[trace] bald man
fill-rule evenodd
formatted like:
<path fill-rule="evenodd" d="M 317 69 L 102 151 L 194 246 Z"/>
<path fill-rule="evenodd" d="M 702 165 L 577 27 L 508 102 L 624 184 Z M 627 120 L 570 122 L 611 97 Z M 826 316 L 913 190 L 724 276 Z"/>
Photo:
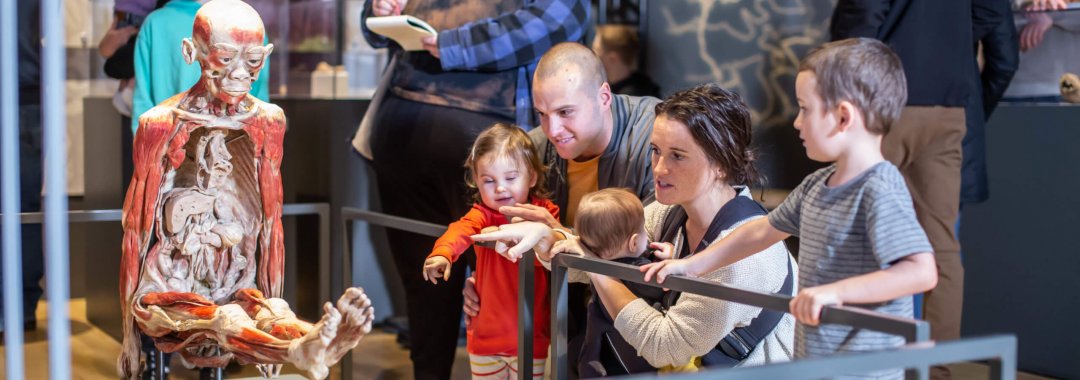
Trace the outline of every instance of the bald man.
<path fill-rule="evenodd" d="M 560 220 L 573 220 L 580 199 L 585 194 L 607 188 L 627 188 L 645 203 L 652 201 L 654 189 L 649 153 L 654 111 L 659 99 L 612 94 L 602 63 L 592 50 L 578 43 L 567 42 L 555 45 L 541 57 L 533 77 L 533 104 L 542 128 L 531 130 L 530 134 L 548 168 L 548 188 L 552 190 L 552 198 L 560 207 Z M 588 285 L 572 283 L 569 288 L 570 317 L 568 323 L 570 370 L 575 371 L 577 355 L 585 328 Z M 543 222 L 553 227 L 563 227 L 547 211 L 533 205 L 503 206 L 499 211 L 508 216 Z M 466 315 L 475 316 L 480 307 L 473 281 L 470 277 L 464 290 Z"/>
<path fill-rule="evenodd" d="M 548 174 L 549 187 L 553 192 L 553 198 L 561 210 L 560 220 L 573 220 L 578 202 L 583 195 L 600 189 L 614 187 L 628 188 L 644 201 L 651 200 L 654 190 L 649 155 L 654 109 L 660 99 L 613 94 L 607 81 L 603 65 L 594 52 L 584 45 L 570 42 L 556 45 L 542 56 L 533 77 L 533 103 L 542 128 L 531 130 L 530 134 L 544 161 L 551 168 Z M 544 210 L 528 206 L 501 208 L 505 214 L 559 226 L 557 221 Z"/>

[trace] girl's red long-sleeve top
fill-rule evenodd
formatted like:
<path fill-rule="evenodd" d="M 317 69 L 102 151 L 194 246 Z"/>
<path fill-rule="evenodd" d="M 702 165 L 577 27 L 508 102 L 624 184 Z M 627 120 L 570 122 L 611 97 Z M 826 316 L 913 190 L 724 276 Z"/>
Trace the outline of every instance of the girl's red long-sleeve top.
<path fill-rule="evenodd" d="M 517 345 L 518 325 L 517 321 L 518 265 L 506 259 L 490 248 L 476 246 L 476 290 L 479 295 L 481 307 L 477 316 L 473 318 L 467 330 L 467 351 L 472 354 L 489 356 L 494 355 L 517 356 Z M 442 256 L 454 263 L 473 242 L 469 236 L 480 233 L 483 228 L 509 223 L 503 214 L 477 202 L 465 216 L 448 226 L 448 230 L 439 238 L 428 257 Z M 533 358 L 546 358 L 550 339 L 550 302 L 548 281 L 549 273 L 538 262 L 534 262 L 537 268 L 534 273 L 534 323 Z M 531 197 L 530 203 L 544 208 L 558 219 L 559 207 L 546 198 Z"/>

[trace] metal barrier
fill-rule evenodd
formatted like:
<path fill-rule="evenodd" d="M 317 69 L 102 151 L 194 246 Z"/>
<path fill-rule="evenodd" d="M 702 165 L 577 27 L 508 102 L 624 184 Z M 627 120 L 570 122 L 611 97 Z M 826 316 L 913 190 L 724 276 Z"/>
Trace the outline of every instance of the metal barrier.
<path fill-rule="evenodd" d="M 989 379 L 1015 380 L 1017 368 L 1017 338 L 1012 335 L 998 335 L 986 337 L 971 338 L 941 343 L 928 342 L 914 343 L 897 348 L 868 353 L 850 354 L 840 354 L 826 358 L 808 359 L 776 364 L 699 372 L 664 376 L 671 379 L 684 380 L 771 380 L 776 379 L 795 380 L 828 378 L 850 374 L 897 368 L 910 368 L 977 360 L 989 360 Z M 629 377 L 633 379 L 655 378 L 655 374 Z"/>
<path fill-rule="evenodd" d="M 553 257 L 551 274 L 552 298 L 555 305 L 552 311 L 552 356 L 555 362 L 553 379 L 568 379 L 566 323 L 567 313 L 567 269 L 571 268 L 644 284 L 651 284 L 678 291 L 692 293 L 743 304 L 784 312 L 788 312 L 791 297 L 728 287 L 715 282 L 672 275 L 661 285 L 653 281 L 644 282 L 644 274 L 635 266 L 597 259 L 571 255 L 560 254 Z M 929 324 L 924 321 L 903 318 L 849 306 L 826 306 L 822 311 L 821 324 L 840 324 L 903 336 L 907 342 L 924 342 L 929 340 Z M 928 379 L 928 369 L 923 367 L 908 371 L 908 378 Z"/>
<path fill-rule="evenodd" d="M 929 340 L 930 325 L 925 321 L 903 318 L 851 306 L 827 306 L 822 310 L 821 323 L 840 324 L 898 335 L 910 343 L 899 348 L 869 353 L 841 354 L 827 358 L 811 359 L 753 367 L 711 370 L 671 376 L 681 379 L 810 379 L 905 367 L 908 379 L 928 379 L 928 366 L 970 360 L 989 360 L 992 379 L 1014 380 L 1016 372 L 1016 337 L 1011 335 L 969 339 L 938 344 Z M 567 271 L 571 268 L 644 284 L 659 285 L 654 281 L 644 282 L 644 274 L 635 266 L 580 256 L 560 254 L 553 257 L 550 278 L 553 307 L 551 315 L 553 379 L 568 379 L 567 341 L 568 289 Z M 729 287 L 714 282 L 671 275 L 661 286 L 667 288 L 788 313 L 790 297 Z M 446 230 L 445 226 L 369 211 L 346 207 L 341 212 L 346 252 L 350 252 L 351 222 L 355 220 L 430 236 L 439 236 Z M 532 282 L 535 253 L 530 250 L 519 260 L 519 357 L 532 357 L 532 313 L 533 301 Z M 518 379 L 532 379 L 531 366 L 519 366 Z M 645 374 L 628 378 L 654 378 L 656 374 Z M 351 260 L 351 255 L 345 254 L 346 260 Z"/>
<path fill-rule="evenodd" d="M 44 193 L 43 208 L 46 222 L 43 227 L 43 237 L 49 243 L 44 246 L 46 282 L 45 290 L 47 299 L 67 299 L 69 291 L 69 264 L 68 257 L 66 177 L 66 126 L 64 109 L 65 89 L 65 53 L 63 39 L 64 33 L 61 0 L 42 0 L 40 6 L 42 46 L 41 53 L 41 89 L 42 109 L 53 112 L 43 112 L 42 118 Z M 21 281 L 21 238 L 18 226 L 14 224 L 14 214 L 19 211 L 18 133 L 19 127 L 16 104 L 19 95 L 14 89 L 19 83 L 15 74 L 18 66 L 17 55 L 16 1 L 1 1 L 0 6 L 0 131 L 0 143 L 3 153 L 1 174 L 3 190 L 1 212 L 5 213 L 8 223 L 3 230 L 4 298 L 6 358 L 8 378 L 17 379 L 23 377 L 23 351 L 11 348 L 23 345 Z M 52 365 L 49 372 L 49 379 L 71 379 L 70 327 L 68 321 L 68 304 L 62 303 L 49 310 L 49 360 Z"/>
<path fill-rule="evenodd" d="M 330 291 L 331 286 L 329 273 L 330 253 L 330 206 L 326 203 L 298 203 L 282 205 L 282 216 L 317 215 L 319 219 L 319 261 L 320 281 L 319 288 L 323 298 L 319 304 L 332 300 L 334 295 Z M 17 379 L 25 377 L 22 366 L 22 335 L 9 333 L 4 335 L 8 362 L 7 378 Z M 107 209 L 105 210 L 72 210 L 65 212 L 69 223 L 107 222 L 121 222 L 123 214 L 120 209 Z M 20 224 L 43 224 L 47 216 L 39 211 L 30 213 L 0 214 L 0 226 L 5 226 L 14 219 L 13 225 L 17 231 Z M 17 331 L 21 334 L 22 316 L 21 311 L 13 316 L 7 314 L 5 323 L 18 325 Z M 58 307 L 67 307 L 52 303 L 50 307 L 49 337 L 50 351 L 52 350 L 54 327 L 51 318 L 52 310 Z M 18 366 L 12 366 L 10 359 L 13 351 L 20 360 Z M 212 378 L 222 378 L 220 369 L 209 376 Z M 18 296 L 21 310 L 21 290 L 15 289 Z M 62 336 L 66 343 L 70 337 L 69 333 Z M 14 335 L 19 335 L 18 342 L 12 339 Z M 51 351 L 49 363 L 54 363 Z M 16 274 L 21 274 L 21 269 L 15 269 Z M 50 373 L 54 371 L 55 366 L 50 366 Z M 21 251 L 14 256 L 21 257 Z M 70 359 L 65 363 L 70 367 Z M 69 253 L 65 251 L 65 259 Z M 164 376 L 162 371 L 158 376 Z M 69 323 L 66 319 L 64 325 Z"/>

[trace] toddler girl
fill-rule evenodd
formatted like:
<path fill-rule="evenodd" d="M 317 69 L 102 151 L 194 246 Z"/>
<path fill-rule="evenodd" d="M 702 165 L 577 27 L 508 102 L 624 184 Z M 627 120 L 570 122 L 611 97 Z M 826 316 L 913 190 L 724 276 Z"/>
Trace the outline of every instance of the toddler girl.
<path fill-rule="evenodd" d="M 448 230 L 439 238 L 424 264 L 423 273 L 424 279 L 436 284 L 438 279 L 448 280 L 451 266 L 472 243 L 470 236 L 479 233 L 485 228 L 510 223 L 498 208 L 528 203 L 544 208 L 558 219 L 559 207 L 545 197 L 544 182 L 541 177 L 546 171 L 538 156 L 528 135 L 516 126 L 498 123 L 481 133 L 477 138 L 466 162 L 467 184 L 476 191 L 472 208 L 464 217 L 448 226 Z M 491 249 L 476 246 L 476 290 L 484 306 L 467 327 L 467 348 L 469 355 L 473 379 L 513 379 L 518 369 L 517 342 L 518 264 L 507 260 Z M 535 293 L 533 353 L 531 362 L 533 377 L 543 377 L 549 342 L 549 318 L 548 273 L 543 267 L 535 269 L 534 288 Z"/>

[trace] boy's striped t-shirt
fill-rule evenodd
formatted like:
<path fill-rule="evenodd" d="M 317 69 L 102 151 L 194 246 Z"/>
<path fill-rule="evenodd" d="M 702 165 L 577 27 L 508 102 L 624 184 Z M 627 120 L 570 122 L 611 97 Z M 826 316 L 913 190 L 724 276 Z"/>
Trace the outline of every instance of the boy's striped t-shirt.
<path fill-rule="evenodd" d="M 819 170 L 807 177 L 769 217 L 770 224 L 777 229 L 800 238 L 798 261 L 800 269 L 799 284 L 801 290 L 888 268 L 896 261 L 909 255 L 933 251 L 928 239 L 916 218 L 911 197 L 903 177 L 895 166 L 888 162 L 880 162 L 846 183 L 833 187 L 827 186 L 827 181 L 836 169 L 835 164 Z M 796 330 L 796 358 L 807 358 L 828 356 L 841 352 L 856 352 L 875 351 L 899 346 L 904 343 L 903 337 L 840 325 L 807 326 L 799 324 Z M 913 318 L 912 296 L 908 296 L 871 306 L 872 310 L 908 318 Z M 903 376 L 901 371 L 888 371 L 871 377 Z"/>

